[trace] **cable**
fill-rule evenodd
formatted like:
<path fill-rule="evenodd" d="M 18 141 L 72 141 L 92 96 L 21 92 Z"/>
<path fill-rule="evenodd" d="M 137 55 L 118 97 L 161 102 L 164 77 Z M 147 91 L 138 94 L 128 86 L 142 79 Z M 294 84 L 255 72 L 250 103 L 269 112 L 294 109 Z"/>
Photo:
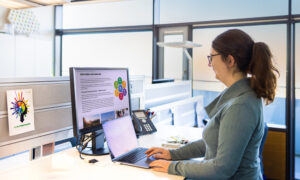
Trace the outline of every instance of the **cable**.
<path fill-rule="evenodd" d="M 88 143 L 93 140 L 99 136 L 103 134 L 104 133 L 97 133 L 99 134 L 93 133 L 90 135 L 85 135 L 87 134 L 81 135 L 78 137 L 77 138 L 76 148 L 79 152 L 80 159 L 84 160 L 84 158 L 82 156 L 82 151 L 86 148 L 93 148 L 91 147 L 87 147 Z"/>

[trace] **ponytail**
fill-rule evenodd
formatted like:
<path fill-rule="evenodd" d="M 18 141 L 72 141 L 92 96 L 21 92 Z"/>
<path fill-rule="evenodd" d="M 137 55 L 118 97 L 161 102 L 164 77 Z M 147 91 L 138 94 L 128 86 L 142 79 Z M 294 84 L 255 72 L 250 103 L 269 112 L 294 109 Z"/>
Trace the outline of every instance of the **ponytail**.
<path fill-rule="evenodd" d="M 266 44 L 262 42 L 257 42 L 259 43 L 254 43 L 252 51 L 252 57 L 250 61 L 248 73 L 252 75 L 250 80 L 251 84 L 251 88 L 256 92 L 258 98 L 263 98 L 266 104 L 267 105 L 273 102 L 273 101 L 275 97 L 275 90 L 277 86 L 277 79 L 276 75 L 277 73 L 279 77 L 279 72 L 277 68 L 273 66 L 272 59 L 272 55 L 269 48 Z"/>

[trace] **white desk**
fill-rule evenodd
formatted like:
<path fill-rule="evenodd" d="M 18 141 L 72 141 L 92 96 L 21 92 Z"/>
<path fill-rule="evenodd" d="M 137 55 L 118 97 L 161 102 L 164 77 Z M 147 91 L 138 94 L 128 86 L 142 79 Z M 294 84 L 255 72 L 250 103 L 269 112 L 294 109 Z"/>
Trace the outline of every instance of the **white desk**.
<path fill-rule="evenodd" d="M 24 180 L 31 179 L 29 180 L 54 179 L 56 180 L 61 179 L 83 180 L 96 179 L 128 179 L 132 180 L 136 179 L 151 180 L 155 179 L 164 180 L 173 179 L 175 180 L 184 178 L 181 176 L 170 175 L 165 173 L 156 172 L 150 169 L 145 169 L 112 163 L 109 155 L 101 156 L 84 156 L 85 160 L 79 159 L 79 154 L 75 148 L 67 150 L 32 161 L 24 165 L 17 165 L 13 168 L 6 170 L 0 172 L 0 180 L 8 180 L 17 179 Z M 202 137 L 202 129 L 198 128 L 168 126 L 157 126 L 158 132 L 151 135 L 141 136 L 139 139 L 139 144 L 144 147 L 161 146 L 161 143 L 167 138 L 171 136 L 179 136 L 184 137 L 192 141 Z M 86 161 L 93 158 L 97 158 L 98 162 L 94 164 L 91 164 Z"/>

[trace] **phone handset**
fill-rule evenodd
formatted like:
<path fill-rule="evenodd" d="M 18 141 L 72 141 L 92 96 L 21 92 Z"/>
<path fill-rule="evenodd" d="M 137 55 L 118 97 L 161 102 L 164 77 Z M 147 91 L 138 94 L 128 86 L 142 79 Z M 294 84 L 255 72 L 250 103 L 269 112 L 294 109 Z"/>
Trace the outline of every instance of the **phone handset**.
<path fill-rule="evenodd" d="M 133 121 L 135 132 L 138 134 L 142 133 L 142 126 L 137 118 L 133 118 Z"/>
<path fill-rule="evenodd" d="M 146 114 L 145 110 L 135 110 L 137 111 L 132 111 L 132 117 L 134 125 L 135 130 L 137 135 L 142 135 L 149 134 L 153 133 L 157 131 L 154 125 L 147 114 Z"/>

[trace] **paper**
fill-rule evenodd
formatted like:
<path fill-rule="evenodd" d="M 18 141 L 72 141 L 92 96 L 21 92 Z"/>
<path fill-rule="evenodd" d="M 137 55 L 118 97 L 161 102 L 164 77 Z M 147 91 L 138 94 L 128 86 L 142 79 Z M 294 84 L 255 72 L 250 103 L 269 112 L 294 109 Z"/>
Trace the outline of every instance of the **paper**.
<path fill-rule="evenodd" d="M 32 131 L 35 129 L 34 124 L 34 111 L 32 93 L 32 89 L 22 89 L 18 90 L 11 90 L 7 91 L 7 97 L 8 113 L 9 135 L 11 136 L 27 132 Z"/>

